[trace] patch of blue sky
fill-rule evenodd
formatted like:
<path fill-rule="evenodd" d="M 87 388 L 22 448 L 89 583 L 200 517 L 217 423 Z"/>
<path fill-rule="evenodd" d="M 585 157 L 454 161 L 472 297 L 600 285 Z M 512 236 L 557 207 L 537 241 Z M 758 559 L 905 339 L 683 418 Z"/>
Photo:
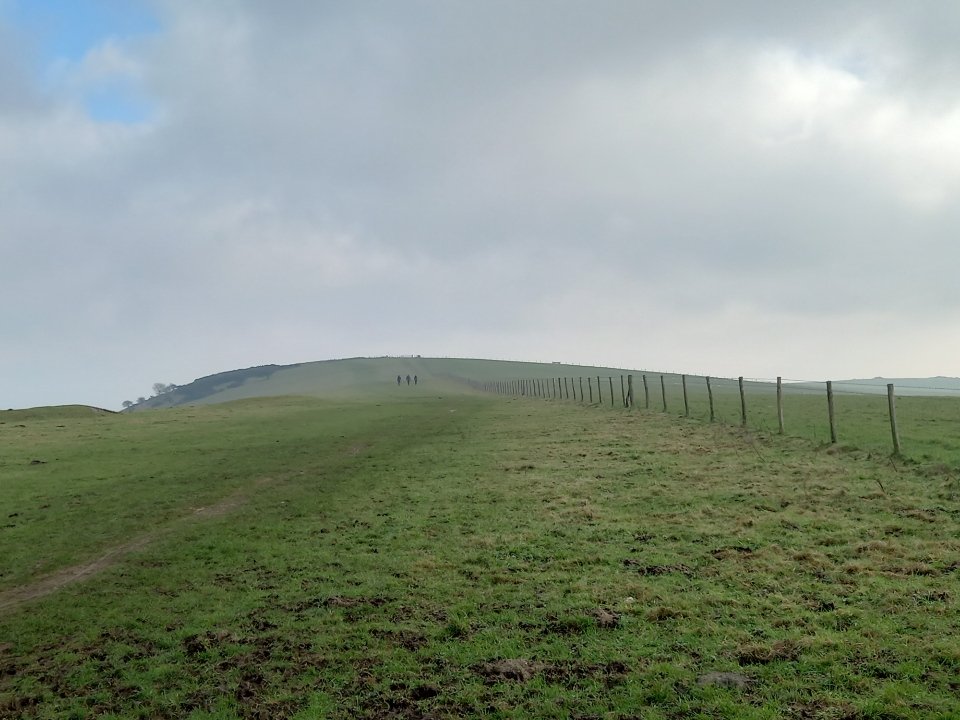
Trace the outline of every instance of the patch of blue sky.
<path fill-rule="evenodd" d="M 79 61 L 92 48 L 109 38 L 121 38 L 151 34 L 159 31 L 161 27 L 149 4 L 140 0 L 7 0 L 0 4 L 0 11 L 10 24 L 31 36 L 45 61 L 49 63 L 66 60 Z"/>
<path fill-rule="evenodd" d="M 84 106 L 89 117 L 97 122 L 110 123 L 137 124 L 148 122 L 153 117 L 153 106 L 131 83 L 124 81 L 116 81 L 87 92 L 84 98 Z"/>
<path fill-rule="evenodd" d="M 33 59 L 38 62 L 36 81 L 40 87 L 48 85 L 51 71 L 82 60 L 89 51 L 110 40 L 120 41 L 160 32 L 161 25 L 147 0 L 0 0 L 0 20 L 24 36 L 34 51 Z M 151 119 L 151 105 L 130 79 L 113 78 L 86 90 L 81 100 L 91 119 L 103 122 L 140 123 Z"/>

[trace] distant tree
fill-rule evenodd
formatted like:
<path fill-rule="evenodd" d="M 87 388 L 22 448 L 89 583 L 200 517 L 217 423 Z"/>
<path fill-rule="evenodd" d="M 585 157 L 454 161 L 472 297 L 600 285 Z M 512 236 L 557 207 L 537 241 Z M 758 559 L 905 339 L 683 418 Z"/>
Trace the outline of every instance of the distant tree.
<path fill-rule="evenodd" d="M 160 395 L 171 392 L 177 388 L 178 386 L 174 384 L 154 383 L 153 386 L 153 390 L 155 395 Z"/>
<path fill-rule="evenodd" d="M 137 398 L 137 403 L 142 403 L 146 402 L 146 398 L 142 396 L 141 396 Z"/>
<path fill-rule="evenodd" d="M 122 407 L 126 409 L 127 409 L 133 406 L 134 404 L 133 402 L 129 400 L 125 400 L 124 402 L 123 400 Z"/>

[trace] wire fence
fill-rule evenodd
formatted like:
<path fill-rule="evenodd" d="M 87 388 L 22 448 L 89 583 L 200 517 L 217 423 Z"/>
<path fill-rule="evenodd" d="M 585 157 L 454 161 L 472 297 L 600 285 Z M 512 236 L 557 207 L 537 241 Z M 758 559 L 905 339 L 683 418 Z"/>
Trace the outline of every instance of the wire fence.
<path fill-rule="evenodd" d="M 923 461 L 960 465 L 960 390 L 945 383 L 895 385 L 883 382 L 843 382 L 710 376 L 642 372 L 638 373 L 558 376 L 465 381 L 478 391 L 631 411 L 668 413 L 702 421 L 735 424 L 746 428 L 809 439 L 818 443 L 865 450 Z"/>

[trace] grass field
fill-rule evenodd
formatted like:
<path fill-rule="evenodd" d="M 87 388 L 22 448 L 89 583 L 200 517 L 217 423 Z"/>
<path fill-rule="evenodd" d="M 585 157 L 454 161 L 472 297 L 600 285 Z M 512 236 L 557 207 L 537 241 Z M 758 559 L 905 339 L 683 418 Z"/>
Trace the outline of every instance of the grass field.
<path fill-rule="evenodd" d="M 923 463 L 937 462 L 960 468 L 960 397 L 902 396 L 896 399 L 899 430 L 903 459 Z M 834 391 L 838 445 L 883 457 L 893 453 L 887 398 L 881 394 Z M 710 400 L 704 376 L 687 376 L 687 405 L 684 401 L 682 376 L 669 374 L 654 373 L 633 373 L 636 408 L 663 413 L 665 395 L 667 413 L 708 422 L 710 418 Z M 563 400 L 604 407 L 623 407 L 622 372 L 612 375 L 610 370 L 572 368 L 573 374 L 561 378 L 516 374 L 517 379 L 536 377 L 541 381 L 536 387 L 525 386 L 525 392 L 540 394 L 554 400 L 560 386 Z M 808 384 L 800 386 L 785 384 L 784 389 L 785 434 L 821 444 L 831 444 L 828 408 L 825 389 Z M 746 381 L 747 428 L 764 432 L 778 432 L 776 384 Z M 741 424 L 741 402 L 737 380 L 712 378 L 714 413 L 716 422 L 737 426 Z M 507 382 L 507 395 L 519 394 Z M 645 374 L 647 378 L 646 393 L 642 381 Z"/>
<path fill-rule="evenodd" d="M 588 379 L 595 403 L 602 396 L 603 405 L 610 406 L 612 379 L 614 405 L 621 405 L 621 378 L 631 373 L 636 381 L 635 394 L 638 408 L 645 405 L 642 377 L 647 375 L 650 410 L 662 410 L 661 373 L 562 364 L 489 360 L 406 357 L 355 358 L 233 371 L 198 380 L 171 393 L 149 399 L 141 408 L 146 409 L 186 404 L 199 405 L 270 396 L 295 395 L 348 399 L 377 399 L 400 374 L 427 379 L 433 390 L 461 394 L 469 383 L 476 385 L 535 378 L 545 384 L 564 377 L 575 384 L 566 391 L 578 397 L 581 379 L 588 402 Z M 903 456 L 912 460 L 960 466 L 960 397 L 932 396 L 938 386 L 951 387 L 955 379 L 906 380 L 897 401 Z M 838 443 L 842 446 L 861 449 L 871 454 L 890 455 L 893 450 L 884 388 L 860 383 L 839 383 L 835 385 Z M 823 383 L 785 383 L 785 433 L 821 444 L 831 442 L 825 391 Z M 775 384 L 768 382 L 746 381 L 748 428 L 763 431 L 777 431 Z M 713 378 L 715 413 L 719 422 L 740 425 L 740 401 L 737 379 Z M 705 379 L 701 376 L 687 376 L 689 417 L 709 420 L 709 407 Z M 680 374 L 663 373 L 668 412 L 679 416 L 685 412 Z M 599 396 L 595 390 L 598 377 L 601 385 Z"/>
<path fill-rule="evenodd" d="M 215 718 L 960 718 L 959 479 L 949 464 L 891 464 L 884 458 L 657 412 L 626 411 L 387 384 L 370 396 L 351 399 L 277 398 L 119 415 L 72 409 L 0 416 L 0 717 Z"/>

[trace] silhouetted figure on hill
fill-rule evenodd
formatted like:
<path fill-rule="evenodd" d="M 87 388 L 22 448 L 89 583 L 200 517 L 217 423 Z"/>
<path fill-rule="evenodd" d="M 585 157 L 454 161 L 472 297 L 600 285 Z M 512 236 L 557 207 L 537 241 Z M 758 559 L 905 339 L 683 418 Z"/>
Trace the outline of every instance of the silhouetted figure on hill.
<path fill-rule="evenodd" d="M 397 382 L 398 386 L 401 385 L 402 381 L 402 379 L 401 375 L 398 375 L 397 378 Z"/>
<path fill-rule="evenodd" d="M 418 378 L 415 374 L 414 376 L 414 385 L 417 385 L 418 383 Z"/>
<path fill-rule="evenodd" d="M 406 382 L 408 386 L 410 385 L 411 381 L 411 376 L 408 374 L 406 377 Z"/>

